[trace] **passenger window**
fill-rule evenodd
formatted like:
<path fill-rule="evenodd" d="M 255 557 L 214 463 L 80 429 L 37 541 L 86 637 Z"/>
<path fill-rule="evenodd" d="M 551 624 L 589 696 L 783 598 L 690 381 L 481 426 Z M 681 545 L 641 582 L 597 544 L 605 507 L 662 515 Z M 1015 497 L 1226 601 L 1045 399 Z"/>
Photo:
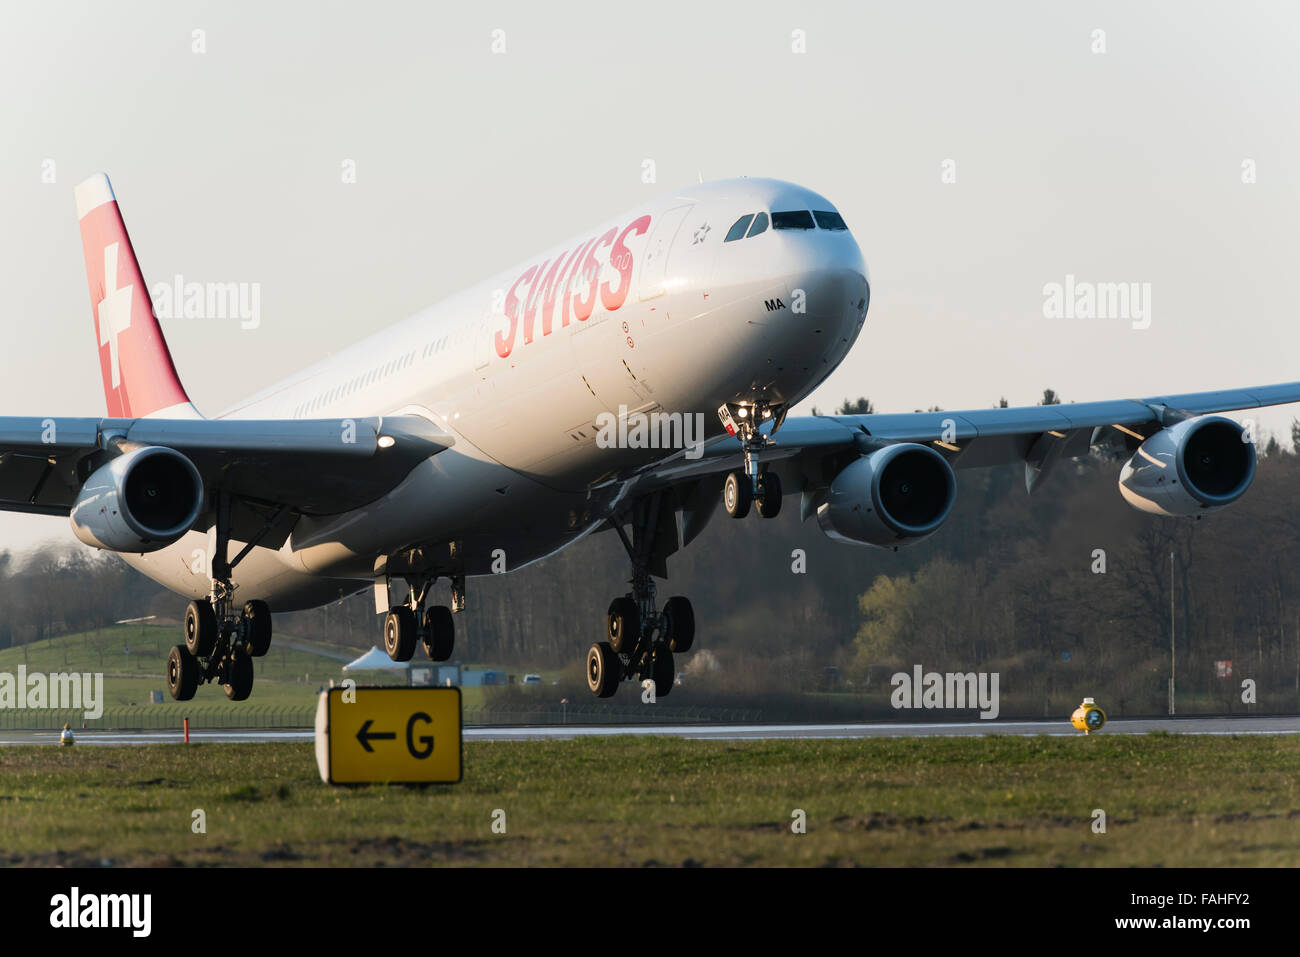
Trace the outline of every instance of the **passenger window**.
<path fill-rule="evenodd" d="M 810 213 L 804 210 L 794 210 L 796 211 L 772 212 L 771 222 L 773 229 L 814 229 L 813 219 Z"/>
<path fill-rule="evenodd" d="M 731 242 L 743 238 L 751 222 L 754 218 L 754 214 L 748 214 L 741 217 L 735 222 L 725 237 L 724 242 Z"/>
<path fill-rule="evenodd" d="M 837 212 L 827 211 L 814 211 L 814 216 L 819 227 L 828 230 L 846 230 L 847 227 L 842 217 Z"/>
<path fill-rule="evenodd" d="M 760 212 L 756 216 L 752 225 L 746 234 L 746 238 L 752 237 L 760 234 L 768 228 L 769 219 L 766 213 Z"/>

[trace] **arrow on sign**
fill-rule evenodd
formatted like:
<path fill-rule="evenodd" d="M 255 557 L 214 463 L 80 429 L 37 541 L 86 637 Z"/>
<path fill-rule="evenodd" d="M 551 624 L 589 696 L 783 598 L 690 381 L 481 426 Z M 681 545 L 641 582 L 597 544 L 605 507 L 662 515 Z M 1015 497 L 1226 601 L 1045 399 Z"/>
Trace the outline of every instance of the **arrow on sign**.
<path fill-rule="evenodd" d="M 370 740 L 393 740 L 396 736 L 394 732 L 371 732 L 369 729 L 374 721 L 368 718 L 357 733 L 356 737 L 366 752 L 374 752 L 370 744 Z"/>

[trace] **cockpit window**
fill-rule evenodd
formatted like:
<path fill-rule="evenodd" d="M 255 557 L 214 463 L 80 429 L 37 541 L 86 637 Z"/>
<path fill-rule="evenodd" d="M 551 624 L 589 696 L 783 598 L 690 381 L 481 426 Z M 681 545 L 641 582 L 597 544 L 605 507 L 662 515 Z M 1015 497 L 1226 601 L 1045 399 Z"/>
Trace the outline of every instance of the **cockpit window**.
<path fill-rule="evenodd" d="M 814 223 L 812 215 L 806 209 L 780 212 L 774 211 L 771 216 L 771 224 L 774 229 L 814 229 Z"/>
<path fill-rule="evenodd" d="M 741 217 L 735 222 L 726 235 L 724 242 L 731 242 L 743 238 L 751 222 L 754 218 L 754 214 L 748 214 Z"/>
<path fill-rule="evenodd" d="M 813 214 L 819 227 L 828 230 L 846 230 L 847 227 L 841 215 L 836 212 L 830 211 L 814 211 Z"/>
<path fill-rule="evenodd" d="M 760 212 L 756 216 L 752 225 L 746 234 L 746 238 L 752 237 L 763 233 L 768 227 L 769 220 L 766 213 Z"/>

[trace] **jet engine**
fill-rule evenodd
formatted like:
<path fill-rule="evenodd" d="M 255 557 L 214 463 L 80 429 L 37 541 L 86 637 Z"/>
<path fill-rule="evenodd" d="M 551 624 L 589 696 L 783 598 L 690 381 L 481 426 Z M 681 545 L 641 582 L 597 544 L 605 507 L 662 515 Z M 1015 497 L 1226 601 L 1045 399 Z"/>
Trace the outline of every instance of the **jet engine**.
<path fill-rule="evenodd" d="M 94 547 L 118 552 L 139 553 L 154 551 L 172 544 L 188 531 L 197 518 L 204 501 L 203 482 L 195 466 L 185 455 L 166 447 L 150 446 L 135 449 L 114 458 L 92 473 L 72 506 L 70 519 L 74 532 L 80 540 Z"/>
<path fill-rule="evenodd" d="M 911 443 L 900 443 L 883 447 L 856 460 L 841 471 L 831 483 L 824 502 L 817 509 L 818 522 L 824 533 L 837 541 L 891 547 L 914 543 L 934 532 L 949 516 L 955 497 L 955 478 L 952 468 L 941 454 L 927 446 Z"/>
<path fill-rule="evenodd" d="M 1252 483 L 1256 467 L 1255 447 L 1242 425 L 1222 416 L 1201 416 L 1186 419 L 1147 438 L 1123 467 L 1119 479 L 1120 492 L 1128 503 L 1141 511 L 1165 516 L 1185 516 L 1224 507 L 1237 500 Z"/>

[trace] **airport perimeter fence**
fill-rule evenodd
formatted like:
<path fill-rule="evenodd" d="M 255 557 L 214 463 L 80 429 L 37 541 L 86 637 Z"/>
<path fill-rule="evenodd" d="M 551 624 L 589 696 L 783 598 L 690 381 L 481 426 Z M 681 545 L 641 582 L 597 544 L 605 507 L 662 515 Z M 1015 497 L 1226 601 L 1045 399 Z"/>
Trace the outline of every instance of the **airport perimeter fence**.
<path fill-rule="evenodd" d="M 755 709 L 732 709 L 701 707 L 678 707 L 662 704 L 621 707 L 593 704 L 585 704 L 522 710 L 508 710 L 490 709 L 468 710 L 463 713 L 463 724 L 468 725 L 549 725 L 578 724 L 630 724 L 751 723 L 761 719 L 762 712 Z"/>
<path fill-rule="evenodd" d="M 233 706 L 180 708 L 173 705 L 138 706 L 106 709 L 100 717 L 88 720 L 83 712 L 62 710 L 0 710 L 0 730 L 60 730 L 66 722 L 73 730 L 182 730 L 184 718 L 189 717 L 192 729 L 301 729 L 314 727 L 316 706 L 259 706 L 253 703 Z M 676 707 L 665 704 L 620 707 L 593 703 L 520 710 L 475 709 L 462 712 L 464 726 L 603 724 L 749 723 L 762 719 L 760 710 L 699 707 Z"/>
<path fill-rule="evenodd" d="M 198 707 L 188 710 L 163 706 L 143 706 L 106 709 L 99 718 L 89 719 L 81 711 L 43 710 L 0 711 L 0 730 L 60 730 L 65 723 L 75 730 L 182 730 L 184 719 L 189 717 L 192 729 L 276 729 L 313 727 L 315 718 L 315 706 L 276 707 L 251 705 L 247 707 L 209 708 Z"/>

